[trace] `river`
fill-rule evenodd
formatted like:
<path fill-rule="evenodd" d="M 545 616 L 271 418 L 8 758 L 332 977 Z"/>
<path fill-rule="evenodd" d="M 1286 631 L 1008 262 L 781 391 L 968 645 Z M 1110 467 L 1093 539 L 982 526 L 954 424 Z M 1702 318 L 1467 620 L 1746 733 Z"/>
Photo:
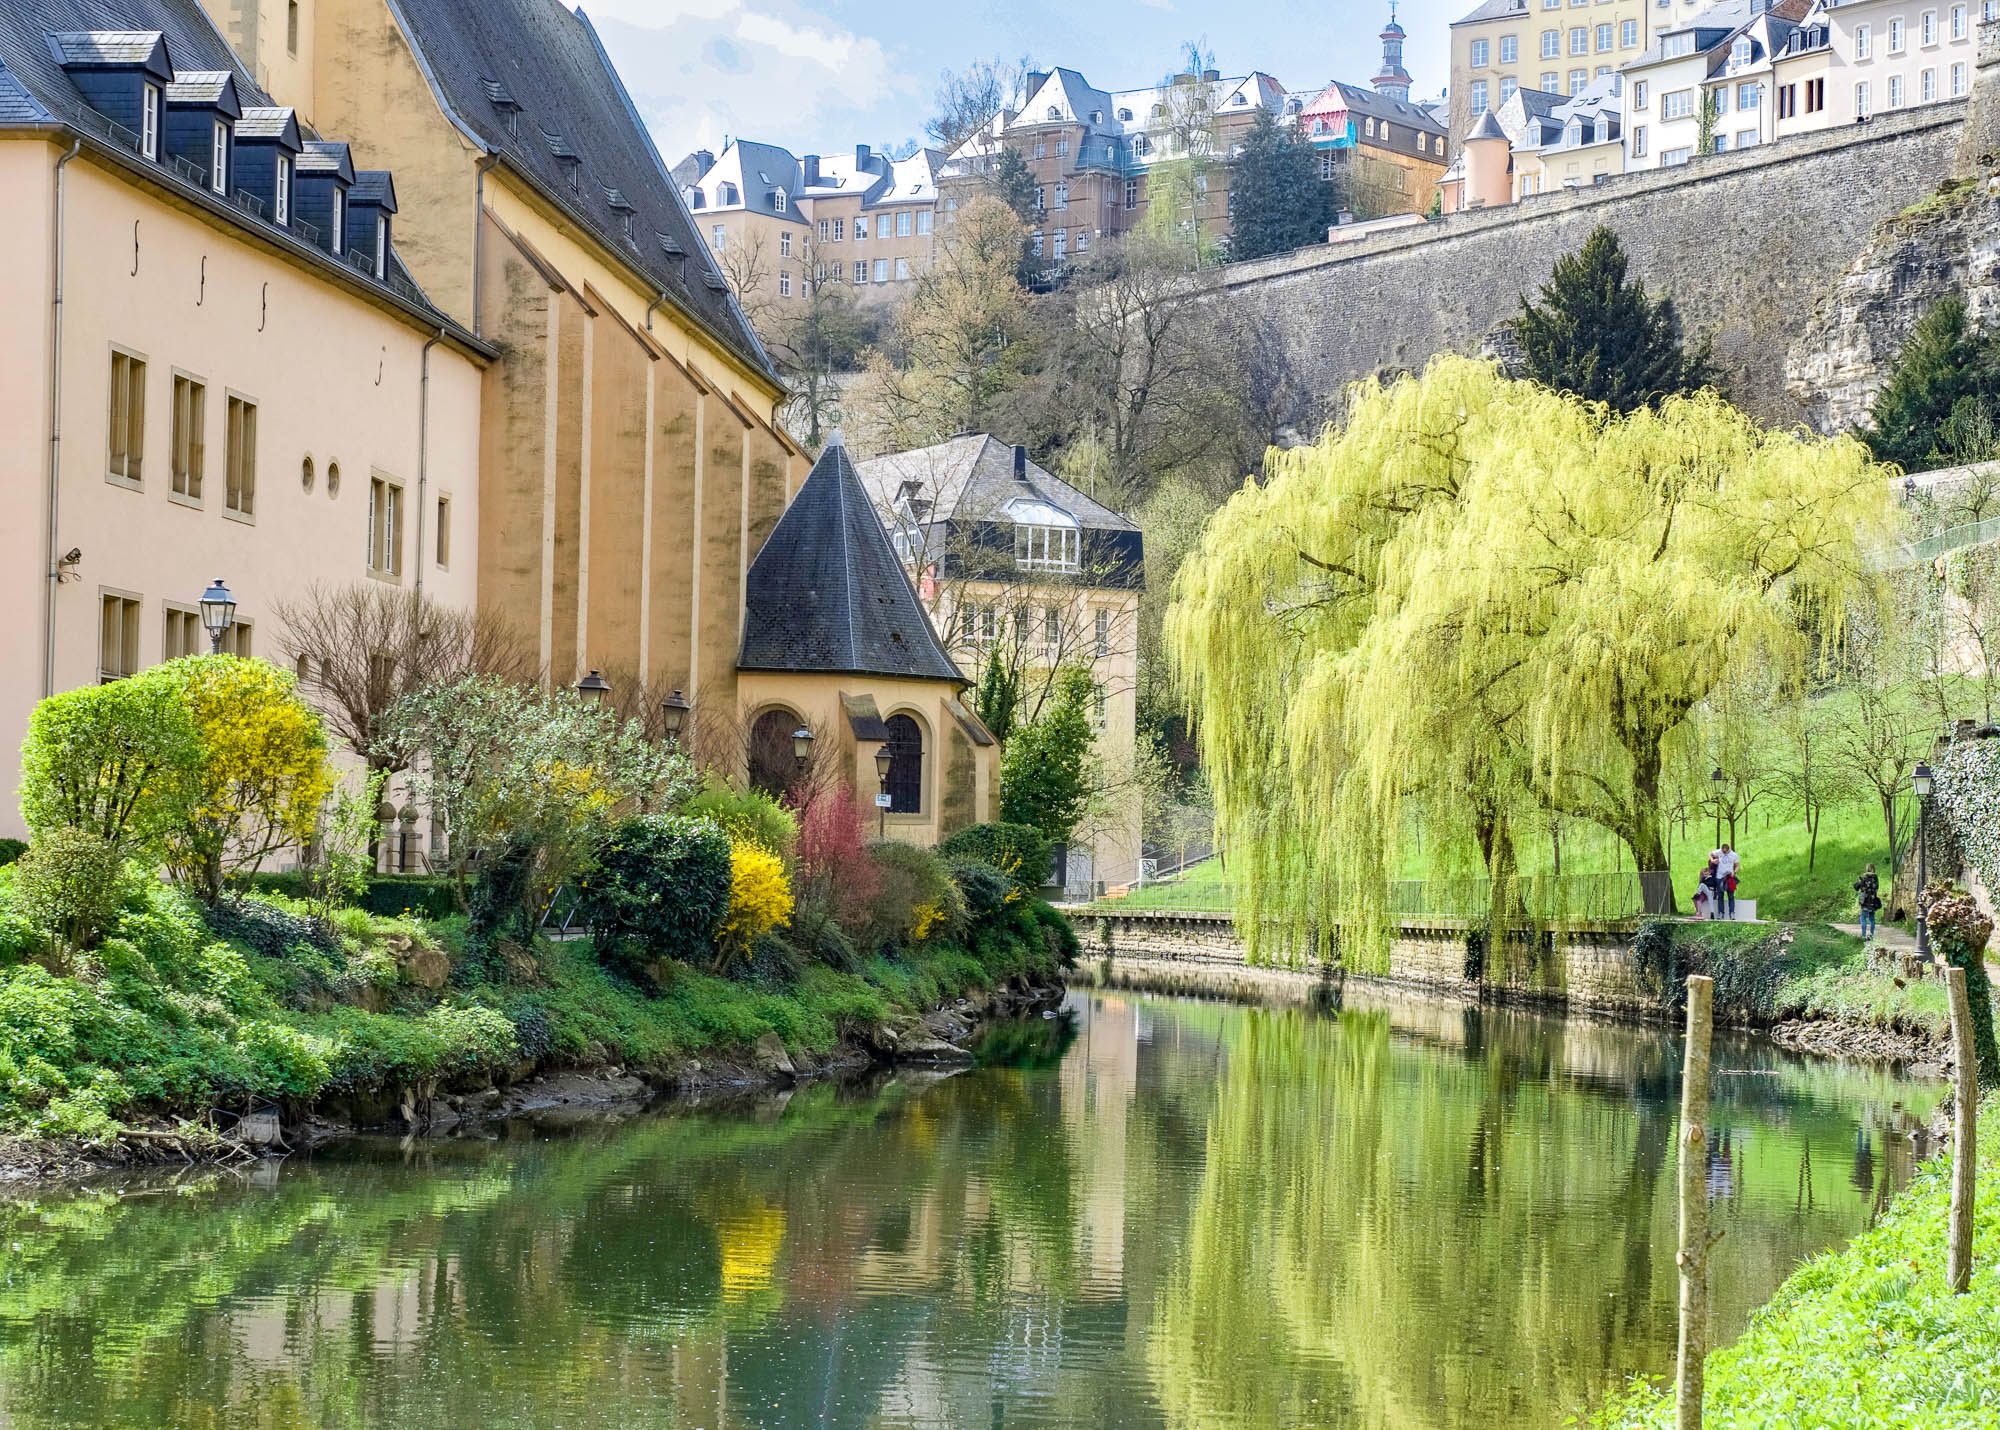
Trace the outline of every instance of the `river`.
<path fill-rule="evenodd" d="M 806 1087 L 790 1095 L 556 1127 L 518 1121 L 452 1140 L 354 1139 L 248 1173 L 207 1170 L 0 1202 L 0 1427 L 47 1427 L 599 1427 L 790 1430 L 794 1427 L 1171 1428 L 1551 1426 L 1635 1373 L 1667 1372 L 1673 1359 L 1677 1042 L 1658 1031 L 1395 997 L 1331 1013 L 1092 992 L 1072 995 L 1064 1018 L 1005 1030 L 990 1064 L 954 1077 Z M 1713 1128 L 1714 1303 L 1726 1341 L 1797 1263 L 1868 1225 L 1911 1169 L 1908 1123 L 1939 1095 L 1879 1069 L 1808 1062 L 1755 1042 L 1718 1038 Z"/>

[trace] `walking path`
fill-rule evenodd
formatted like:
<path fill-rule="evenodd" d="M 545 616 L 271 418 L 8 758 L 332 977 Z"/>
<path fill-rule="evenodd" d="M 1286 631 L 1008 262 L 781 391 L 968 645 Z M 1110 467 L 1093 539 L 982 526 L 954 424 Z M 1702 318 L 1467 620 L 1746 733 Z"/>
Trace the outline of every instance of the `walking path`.
<path fill-rule="evenodd" d="M 1881 947 L 1899 952 L 1916 950 L 1917 942 L 1913 935 L 1895 927 L 1879 924 L 1871 942 Z M 1835 923 L 1831 925 L 1835 930 L 1857 937 L 1862 937 L 1862 926 L 1858 923 Z"/>

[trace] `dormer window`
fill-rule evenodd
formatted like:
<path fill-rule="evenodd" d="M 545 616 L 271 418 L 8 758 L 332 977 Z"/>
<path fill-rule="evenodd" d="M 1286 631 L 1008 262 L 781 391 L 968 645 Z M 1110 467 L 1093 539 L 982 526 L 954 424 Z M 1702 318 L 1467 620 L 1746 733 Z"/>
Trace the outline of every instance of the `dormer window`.
<path fill-rule="evenodd" d="M 386 216 L 377 214 L 375 228 L 374 275 L 379 281 L 386 277 L 388 248 L 388 220 Z"/>
<path fill-rule="evenodd" d="M 143 157 L 149 160 L 157 160 L 159 156 L 159 132 L 162 92 L 159 86 L 147 82 L 143 87 L 141 122 L 140 151 Z"/>
<path fill-rule="evenodd" d="M 1118 119 L 1122 122 L 1131 121 L 1134 117 L 1133 111 L 1129 108 L 1120 108 L 1117 112 Z"/>
<path fill-rule="evenodd" d="M 1061 117 L 1061 113 L 1059 107 L 1052 105 L 1047 107 L 1045 118 L 1049 121 L 1058 121 Z"/>
<path fill-rule="evenodd" d="M 773 192 L 773 205 L 775 212 L 783 214 L 788 210 L 788 196 L 785 188 L 779 187 Z"/>
<path fill-rule="evenodd" d="M 1247 104 L 1247 97 L 1239 92 L 1233 98 L 1231 102 L 1233 106 L 1243 106 Z"/>
<path fill-rule="evenodd" d="M 345 194 L 336 187 L 332 196 L 330 239 L 331 237 L 331 251 L 336 255 L 340 255 L 344 249 Z"/>
<path fill-rule="evenodd" d="M 1737 38 L 1732 47 L 1731 64 L 1740 67 L 1750 64 L 1752 53 L 1752 44 L 1750 39 L 1746 36 Z"/>
<path fill-rule="evenodd" d="M 276 160 L 273 218 L 275 223 L 281 227 L 290 225 L 290 196 L 291 162 L 288 156 L 280 155 Z"/>
<path fill-rule="evenodd" d="M 218 121 L 213 124 L 211 145 L 210 186 L 213 192 L 226 196 L 228 192 L 229 128 L 225 123 Z"/>
<path fill-rule="evenodd" d="M 739 201 L 739 192 L 737 186 L 733 183 L 724 181 L 718 185 L 718 203 L 725 205 L 736 205 Z"/>

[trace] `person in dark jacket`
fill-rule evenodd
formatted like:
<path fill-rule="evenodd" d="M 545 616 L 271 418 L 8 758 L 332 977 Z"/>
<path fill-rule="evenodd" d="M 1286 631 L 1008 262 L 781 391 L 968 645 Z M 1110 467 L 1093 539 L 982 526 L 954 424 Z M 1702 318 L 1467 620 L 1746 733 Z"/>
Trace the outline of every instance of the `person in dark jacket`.
<path fill-rule="evenodd" d="M 1712 853 L 1699 878 L 1699 892 L 1702 897 L 1698 909 L 1705 903 L 1706 909 L 1702 916 L 1712 920 L 1721 916 L 1723 890 L 1717 855 Z"/>
<path fill-rule="evenodd" d="M 1878 878 L 1874 863 L 1869 863 L 1853 886 L 1857 894 L 1860 912 L 1861 936 L 1865 939 L 1875 936 L 1877 913 L 1882 906 Z"/>

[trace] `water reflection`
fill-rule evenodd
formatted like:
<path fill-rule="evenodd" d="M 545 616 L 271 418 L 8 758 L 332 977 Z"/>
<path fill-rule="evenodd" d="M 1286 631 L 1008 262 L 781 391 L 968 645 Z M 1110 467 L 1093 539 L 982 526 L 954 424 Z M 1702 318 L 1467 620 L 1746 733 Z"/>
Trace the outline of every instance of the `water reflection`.
<path fill-rule="evenodd" d="M 1316 1014 L 1106 995 L 1075 1001 L 1074 1037 L 1053 1023 L 1016 1030 L 995 1065 L 935 1084 L 809 1089 L 753 1107 L 686 1111 L 551 1134 L 520 1123 L 487 1140 L 357 1143 L 251 1178 L 215 1173 L 0 1205 L 0 1423 L 12 1426 L 786 1427 L 1085 1427 L 1474 1426 L 1549 1423 L 1633 1373 L 1664 1370 L 1673 1342 L 1675 1044 L 1647 1031 L 1409 1000 Z M 1882 1073 L 1803 1063 L 1767 1049 L 1720 1043 L 1710 1192 L 1727 1235 L 1715 1253 L 1715 1306 L 1728 1335 L 1795 1262 L 1864 1226 L 1910 1170 L 1906 1118 L 1935 1099 Z"/>

